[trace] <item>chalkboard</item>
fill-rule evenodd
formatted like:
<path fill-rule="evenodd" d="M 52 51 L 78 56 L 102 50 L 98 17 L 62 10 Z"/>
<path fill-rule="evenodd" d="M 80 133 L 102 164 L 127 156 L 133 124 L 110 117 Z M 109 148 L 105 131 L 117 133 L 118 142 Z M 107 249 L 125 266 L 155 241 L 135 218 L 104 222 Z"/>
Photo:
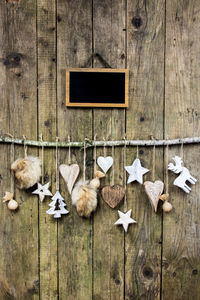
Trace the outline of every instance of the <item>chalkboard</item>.
<path fill-rule="evenodd" d="M 73 107 L 128 107 L 128 79 L 129 73 L 127 69 L 101 69 L 71 68 L 66 70 L 66 105 Z"/>

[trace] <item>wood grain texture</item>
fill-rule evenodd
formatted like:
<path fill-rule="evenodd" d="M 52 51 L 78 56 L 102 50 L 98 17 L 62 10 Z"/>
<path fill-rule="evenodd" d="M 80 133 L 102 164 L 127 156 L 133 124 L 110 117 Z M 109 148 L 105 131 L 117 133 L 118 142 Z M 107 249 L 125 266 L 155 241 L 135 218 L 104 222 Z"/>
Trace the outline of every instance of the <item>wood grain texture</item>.
<path fill-rule="evenodd" d="M 93 261 L 94 283 L 94 299 L 112 299 L 114 300 L 123 299 L 124 295 L 124 233 L 122 228 L 118 228 L 113 224 L 118 218 L 117 210 L 110 209 L 100 196 L 97 212 L 94 217 L 94 257 Z M 125 1 L 99 1 L 95 0 L 93 3 L 93 26 L 94 52 L 99 54 L 114 68 L 125 68 L 125 39 L 126 35 L 124 31 L 126 27 L 125 15 Z M 97 134 L 97 139 L 117 139 L 125 136 L 125 115 L 124 110 L 114 109 L 94 109 L 94 134 Z M 101 180 L 102 187 L 106 184 L 112 184 L 113 166 L 115 170 L 114 179 L 114 183 L 119 184 L 123 184 L 123 152 L 119 149 L 115 149 L 114 158 L 114 164 L 107 174 L 106 179 Z M 95 58 L 93 67 L 103 67 Z M 103 155 L 103 149 L 98 149 L 96 156 Z M 109 149 L 106 154 L 111 156 L 111 150 Z M 119 208 L 120 210 L 123 206 L 123 203 Z"/>
<path fill-rule="evenodd" d="M 41 133 L 44 139 L 51 140 L 51 141 L 56 139 L 56 8 L 54 0 L 37 0 L 37 19 L 38 71 L 38 138 Z M 57 248 L 57 222 L 53 217 L 46 214 L 46 211 L 49 209 L 50 197 L 46 197 L 43 203 L 39 203 L 39 222 L 40 244 L 40 263 L 39 267 L 40 279 L 40 299 L 56 299 L 58 293 L 57 278 L 58 268 L 57 261 L 58 257 Z M 55 181 L 55 170 L 56 166 L 55 157 L 55 149 L 45 149 L 44 156 L 44 183 L 50 181 L 51 185 L 50 189 L 54 195 L 56 190 Z M 42 155 L 40 149 L 40 157 Z"/>
<path fill-rule="evenodd" d="M 58 0 L 57 9 L 58 14 L 57 18 L 58 52 L 58 61 L 57 65 L 58 73 L 58 84 L 57 88 L 58 92 L 58 134 L 61 140 L 68 140 L 68 135 L 70 135 L 72 141 L 84 141 L 85 137 L 92 138 L 92 113 L 91 109 L 79 109 L 67 108 L 65 102 L 65 72 L 67 67 L 80 67 L 85 64 L 88 60 L 92 53 L 92 0 L 76 0 L 74 1 Z M 87 299 L 92 299 L 92 227 L 91 220 L 87 220 L 78 216 L 75 207 L 72 207 L 70 198 L 64 180 L 60 180 L 62 193 L 67 203 L 67 207 L 70 212 L 59 224 L 58 233 L 59 242 L 58 246 L 59 256 L 59 291 L 60 299 L 67 299 L 71 300 L 78 299 L 86 300 Z M 79 149 L 72 151 L 72 163 L 78 163 L 81 169 L 80 179 L 83 175 L 83 151 Z M 87 150 L 86 177 L 91 178 L 92 152 Z M 62 163 L 68 163 L 68 151 L 64 150 L 61 153 Z"/>
<path fill-rule="evenodd" d="M 200 43 L 198 38 L 200 26 L 200 5 L 199 1 L 167 1 L 166 10 L 166 65 L 165 84 L 166 88 L 165 121 L 165 135 L 173 138 L 178 136 L 183 137 L 187 135 L 192 136 L 200 134 L 200 126 L 199 119 L 200 111 L 199 92 L 200 60 L 199 45 Z M 169 188 L 170 199 L 174 208 L 172 212 L 168 215 L 164 215 L 163 234 L 163 299 L 199 299 L 200 290 L 199 279 L 200 264 L 199 259 L 200 244 L 199 235 L 200 230 L 199 213 L 199 206 L 200 202 L 199 191 L 199 180 L 192 188 L 191 194 L 187 195 L 176 187 L 172 185 L 176 176 L 169 173 L 170 190 Z M 193 176 L 198 178 L 199 174 L 199 146 L 185 146 L 183 152 L 183 161 Z M 175 155 L 181 155 L 180 147 L 172 147 L 169 152 L 169 161 Z"/>
<path fill-rule="evenodd" d="M 127 5 L 127 20 L 128 26 L 127 38 L 128 42 L 127 49 L 127 66 L 130 71 L 130 106 L 127 112 L 127 139 L 148 138 L 152 135 L 156 138 L 163 138 L 163 100 L 164 78 L 164 17 L 165 9 L 164 0 L 160 0 L 155 3 L 152 1 L 128 1 Z M 144 187 L 136 183 L 127 185 L 127 209 L 132 209 L 132 216 L 138 224 L 130 226 L 128 235 L 126 237 L 126 262 L 125 266 L 126 290 L 126 300 L 137 299 L 160 299 L 160 293 L 161 253 L 161 211 L 155 214 L 144 191 Z M 152 149 L 143 148 L 139 148 L 139 157 L 143 166 L 151 170 L 148 174 L 144 176 L 144 180 L 153 180 L 152 176 Z M 162 149 L 156 149 L 156 179 L 162 179 L 163 166 L 162 157 L 163 153 Z M 136 152 L 131 149 L 127 149 L 127 160 L 126 165 L 130 165 L 136 157 Z"/>
<path fill-rule="evenodd" d="M 5 133 L 10 133 L 21 138 L 23 134 L 30 138 L 37 138 L 37 102 L 36 93 L 37 91 L 36 82 L 36 8 L 35 1 L 29 0 L 18 3 L 7 3 L 1 0 L 0 7 L 0 22 L 1 26 L 0 41 L 1 60 L 0 65 L 0 104 L 1 102 L 0 116 L 1 130 Z M 1 260 L 0 264 L 1 268 L 0 275 L 0 299 L 39 299 L 38 256 L 38 210 L 37 205 L 30 191 L 20 191 L 15 188 L 15 198 L 19 203 L 20 206 L 18 211 L 14 213 L 10 212 L 5 205 L 1 202 L 0 217 L 1 221 L 0 232 Z M 1 198 L 6 190 L 10 190 L 10 167 L 11 163 L 10 154 L 10 147 L 6 146 L 1 148 L 1 161 L 0 165 L 1 183 Z M 15 158 L 22 157 L 24 154 L 23 147 L 15 147 Z M 38 152 L 29 148 L 28 153 L 34 155 Z"/>

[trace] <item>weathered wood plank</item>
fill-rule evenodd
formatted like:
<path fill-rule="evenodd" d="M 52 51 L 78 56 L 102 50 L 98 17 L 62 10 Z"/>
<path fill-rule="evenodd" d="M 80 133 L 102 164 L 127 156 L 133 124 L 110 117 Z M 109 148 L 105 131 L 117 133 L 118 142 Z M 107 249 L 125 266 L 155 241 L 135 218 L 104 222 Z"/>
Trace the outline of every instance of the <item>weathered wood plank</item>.
<path fill-rule="evenodd" d="M 113 224 L 118 218 L 117 209 L 111 209 L 103 200 L 99 194 L 99 203 L 97 211 L 94 217 L 94 267 L 94 299 L 123 299 L 124 295 L 124 234 L 122 228 L 118 228 Z M 93 3 L 93 25 L 94 47 L 94 52 L 100 54 L 106 62 L 114 68 L 125 68 L 126 34 L 126 10 L 125 1 L 94 1 Z M 124 109 L 108 109 L 104 110 L 94 108 L 94 134 L 97 134 L 97 139 L 123 139 L 125 134 L 125 113 Z M 123 184 L 123 152 L 122 148 L 116 148 L 114 155 L 114 165 L 106 177 L 102 182 L 101 186 L 108 184 L 112 185 L 112 181 L 116 184 Z M 103 67 L 96 58 L 94 62 L 94 67 Z M 103 155 L 103 149 L 97 149 L 97 155 Z M 114 181 L 112 178 L 113 175 L 112 170 L 114 167 Z M 111 149 L 106 153 L 111 155 Z M 123 208 L 122 203 L 118 208 Z"/>
<path fill-rule="evenodd" d="M 37 26 L 38 30 L 37 34 L 38 56 L 38 122 L 38 135 L 42 133 L 44 140 L 55 141 L 56 137 L 56 8 L 55 1 L 43 0 L 37 0 Z M 50 198 L 45 198 L 44 202 L 39 204 L 39 219 L 40 241 L 40 299 L 56 299 L 58 291 L 57 280 L 58 267 L 57 262 L 57 222 L 53 217 L 46 214 L 51 200 Z M 55 150 L 45 149 L 44 156 L 44 181 L 46 182 L 50 181 L 52 194 L 54 194 L 56 189 L 55 184 Z M 40 149 L 40 157 L 42 156 Z"/>
<path fill-rule="evenodd" d="M 1 99 L 0 120 L 3 133 L 9 132 L 18 137 L 22 137 L 23 134 L 32 139 L 37 139 L 37 99 L 36 95 L 37 89 L 36 84 L 37 80 L 36 71 L 36 8 L 35 1 L 29 0 L 18 3 L 6 3 L 6 1 L 1 1 L 0 6 L 0 23 L 1 27 L 0 40 L 1 61 L 0 65 Z M 0 287 L 0 299 L 39 299 L 38 260 L 38 212 L 37 203 L 32 196 L 30 191 L 20 191 L 15 188 L 15 199 L 19 202 L 20 206 L 19 210 L 15 213 L 11 213 L 4 204 L 1 203 L 0 217 L 1 221 L 0 237 L 1 267 L 0 278 L 1 282 Z M 0 165 L 2 177 L 1 178 L 1 198 L 6 190 L 10 190 L 10 147 L 4 145 L 1 149 L 1 161 Z M 24 156 L 23 147 L 15 147 L 15 158 Z M 37 151 L 29 149 L 29 153 L 36 155 Z"/>
<path fill-rule="evenodd" d="M 164 13 L 165 11 L 164 0 L 160 0 L 155 3 L 152 1 L 128 1 L 127 6 L 128 11 L 127 18 L 128 27 L 127 38 L 127 65 L 130 70 L 130 106 L 127 112 L 127 139 L 139 139 L 150 138 L 150 134 L 157 138 L 163 138 L 163 100 L 164 78 Z M 127 186 L 127 205 L 128 209 L 132 208 L 133 217 L 138 223 L 131 226 L 126 237 L 126 262 L 125 267 L 126 289 L 126 295 L 125 299 L 160 299 L 160 293 L 161 253 L 161 210 L 156 214 L 153 212 L 150 204 L 144 192 L 144 187 L 136 183 L 132 183 Z M 139 148 L 139 157 L 143 165 L 151 170 L 144 178 L 152 181 L 152 149 Z M 156 175 L 155 179 L 162 179 L 163 166 L 162 159 L 163 152 L 161 148 L 156 151 Z M 127 149 L 127 165 L 130 165 L 136 157 L 136 152 L 131 149 Z"/>
<path fill-rule="evenodd" d="M 63 140 L 67 141 L 70 134 L 72 141 L 83 141 L 85 137 L 92 138 L 92 109 L 70 109 L 66 107 L 65 100 L 65 71 L 67 67 L 81 67 L 87 62 L 92 53 L 92 0 L 77 0 L 73 1 L 59 0 L 57 10 L 58 14 L 57 18 L 58 34 L 58 136 Z M 70 198 L 65 183 L 61 177 L 60 184 L 62 193 L 66 201 L 68 210 L 71 211 L 69 215 L 65 216 L 59 224 L 58 233 L 59 242 L 58 246 L 59 254 L 59 287 L 60 299 L 70 299 L 68 300 L 79 299 L 84 300 L 92 299 L 92 227 L 91 220 L 84 219 L 78 216 L 74 207 L 72 207 Z M 81 177 L 83 173 L 83 151 L 77 149 L 72 151 L 72 162 L 77 162 L 81 168 Z M 87 151 L 87 177 L 91 177 L 91 167 L 93 163 L 91 151 Z M 64 150 L 61 153 L 62 163 L 68 163 L 68 151 Z"/>
<path fill-rule="evenodd" d="M 200 113 L 199 92 L 200 94 L 199 82 L 200 70 L 199 66 L 200 58 L 199 48 L 200 10 L 200 5 L 199 1 L 180 1 L 176 2 L 169 0 L 166 7 L 166 76 L 165 83 L 166 87 L 165 122 L 165 135 L 171 138 L 178 137 L 193 136 L 200 133 L 199 117 Z M 199 192 L 199 183 L 192 187 L 191 195 L 185 195 L 183 192 L 173 185 L 174 176 L 170 171 L 169 176 L 171 201 L 174 207 L 173 211 L 168 215 L 164 215 L 163 258 L 163 299 L 199 299 L 200 289 L 200 278 L 199 274 L 200 268 L 199 257 L 200 245 L 199 234 L 200 230 L 199 213 L 199 205 L 200 201 Z M 185 146 L 183 158 L 186 167 L 188 167 L 194 177 L 198 178 L 199 174 L 199 146 Z M 181 155 L 180 147 L 173 147 L 169 153 L 169 161 L 175 155 Z"/>

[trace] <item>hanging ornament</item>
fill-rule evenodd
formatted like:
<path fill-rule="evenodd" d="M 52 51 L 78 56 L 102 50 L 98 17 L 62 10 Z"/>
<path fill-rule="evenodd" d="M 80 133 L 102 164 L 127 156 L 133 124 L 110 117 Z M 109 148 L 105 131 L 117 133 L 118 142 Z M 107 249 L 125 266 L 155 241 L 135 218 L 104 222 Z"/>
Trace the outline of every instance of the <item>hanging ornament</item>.
<path fill-rule="evenodd" d="M 16 202 L 13 198 L 13 193 L 11 192 L 6 192 L 4 198 L 3 197 L 3 202 L 8 202 L 8 209 L 11 210 L 15 210 L 17 209 L 19 205 L 18 206 L 17 200 Z"/>
<path fill-rule="evenodd" d="M 111 208 L 115 208 L 123 199 L 125 195 L 125 188 L 122 186 L 118 184 L 114 184 L 114 179 L 115 175 L 114 170 L 114 166 L 113 164 L 112 173 L 112 185 L 107 185 L 102 188 L 101 193 L 103 199 Z M 114 157 L 114 146 L 112 146 L 112 157 Z"/>
<path fill-rule="evenodd" d="M 158 203 L 161 195 L 164 189 L 164 183 L 162 181 L 158 180 L 154 182 L 148 181 L 144 182 L 144 185 L 145 191 L 155 212 L 157 212 Z"/>
<path fill-rule="evenodd" d="M 131 218 L 131 214 L 132 210 L 131 209 L 127 211 L 127 203 L 126 194 L 125 192 L 124 199 L 124 212 L 122 212 L 118 210 L 119 219 L 113 224 L 116 225 L 122 225 L 123 227 L 125 232 L 127 232 L 129 224 L 138 223 L 133 219 Z M 125 169 L 126 161 L 126 138 L 125 136 L 124 153 L 124 188 L 126 192 L 126 173 Z M 125 212 L 126 211 L 128 212 Z"/>
<path fill-rule="evenodd" d="M 67 214 L 70 212 L 65 208 L 66 204 L 64 203 L 64 199 L 61 195 L 59 189 L 59 179 L 58 162 L 59 158 L 58 157 L 58 136 L 56 139 L 56 192 L 52 198 L 50 199 L 54 200 L 48 205 L 52 208 L 45 212 L 50 215 L 54 215 L 54 218 L 60 218 L 63 214 Z"/>
<path fill-rule="evenodd" d="M 49 182 L 43 185 L 39 183 L 37 183 L 37 189 L 33 192 L 31 193 L 33 194 L 37 194 L 39 196 L 40 202 L 44 202 L 43 201 L 46 195 L 47 196 L 52 196 L 52 194 L 49 190 L 49 186 L 50 184 Z"/>
<path fill-rule="evenodd" d="M 43 201 L 46 195 L 47 196 L 52 196 L 52 194 L 49 190 L 50 183 L 49 182 L 45 184 L 44 183 L 44 145 L 42 144 L 42 169 L 41 167 L 42 171 L 42 183 L 41 185 L 38 181 L 37 185 L 37 189 L 31 193 L 34 194 L 35 194 L 39 196 L 40 202 L 44 202 Z M 43 142 L 42 135 L 41 133 L 40 138 L 41 143 L 44 143 Z"/>
<path fill-rule="evenodd" d="M 125 170 L 129 173 L 129 177 L 127 183 L 127 184 L 132 182 L 135 181 L 139 182 L 141 185 L 143 182 L 143 175 L 150 171 L 149 170 L 141 166 L 141 163 L 139 158 L 136 158 L 131 166 L 125 166 Z"/>
<path fill-rule="evenodd" d="M 98 166 L 102 169 L 105 174 L 106 174 L 109 169 L 110 169 L 113 164 L 113 158 L 110 156 L 106 156 L 106 152 L 105 143 L 104 146 L 104 157 L 102 156 L 98 157 L 97 162 Z"/>
<path fill-rule="evenodd" d="M 164 203 L 162 206 L 163 211 L 166 212 L 170 212 L 173 208 L 173 207 L 170 202 L 167 201 L 167 200 L 169 196 L 169 194 L 164 194 L 160 196 L 160 201 L 161 199 Z"/>
<path fill-rule="evenodd" d="M 68 190 L 70 195 L 71 195 L 72 190 L 78 176 L 80 171 L 78 164 L 71 164 L 71 148 L 69 145 L 69 150 L 68 165 L 64 164 L 61 164 L 59 168 L 60 173 L 64 180 L 67 185 Z M 68 142 L 70 142 L 70 136 L 68 136 Z"/>
<path fill-rule="evenodd" d="M 101 156 L 99 158 L 98 156 L 97 163 L 101 169 L 102 169 L 105 174 L 106 174 L 109 169 L 110 169 L 113 164 L 113 158 L 110 156 L 105 157 Z"/>
<path fill-rule="evenodd" d="M 96 177 L 90 181 L 86 180 L 85 181 L 86 161 L 86 150 L 85 143 L 84 141 L 84 145 L 83 172 L 83 180 L 78 181 L 75 186 L 72 192 L 71 199 L 72 197 L 72 203 L 75 207 L 76 205 L 77 212 L 79 216 L 89 218 L 92 212 L 96 210 L 97 204 L 97 190 L 100 185 L 100 178 L 104 177 L 106 175 L 100 171 L 96 171 L 94 175 Z"/>
<path fill-rule="evenodd" d="M 119 217 L 121 217 L 113 224 L 118 225 L 122 225 L 125 231 L 126 232 L 127 232 L 129 224 L 136 223 L 138 223 L 133 219 L 131 218 L 131 214 L 132 210 L 130 209 L 128 212 L 124 213 L 118 210 Z"/>
<path fill-rule="evenodd" d="M 153 164 L 152 172 L 152 181 L 148 181 L 144 182 L 144 185 L 145 191 L 150 201 L 151 205 L 155 212 L 157 212 L 158 203 L 161 195 L 162 195 L 164 188 L 164 183 L 160 180 L 156 180 L 155 182 L 155 145 L 154 143 L 152 158 L 152 166 Z"/>
<path fill-rule="evenodd" d="M 20 158 L 13 162 L 11 166 L 11 169 L 14 173 L 17 185 L 19 189 L 27 189 L 31 187 L 36 184 L 39 180 L 41 176 L 41 163 L 39 157 L 27 156 L 27 147 L 25 143 L 26 140 L 24 136 L 24 146 L 25 158 Z"/>
<path fill-rule="evenodd" d="M 174 180 L 173 184 L 176 186 L 177 186 L 187 193 L 190 193 L 191 189 L 186 183 L 187 181 L 191 183 L 191 184 L 195 184 L 197 182 L 197 178 L 196 180 L 193 176 L 192 177 L 188 169 L 182 166 L 183 161 L 182 161 L 181 157 L 177 156 L 176 155 L 173 159 L 174 163 L 175 161 L 175 165 L 172 163 L 171 162 L 168 166 L 168 170 L 169 170 L 176 174 L 181 174 Z"/>
<path fill-rule="evenodd" d="M 50 199 L 54 200 L 48 205 L 52 208 L 45 212 L 50 215 L 54 215 L 54 218 L 60 218 L 62 214 L 68 214 L 69 212 L 69 211 L 65 209 L 66 204 L 64 203 L 64 199 L 61 195 L 59 191 L 56 191 L 55 195 Z"/>

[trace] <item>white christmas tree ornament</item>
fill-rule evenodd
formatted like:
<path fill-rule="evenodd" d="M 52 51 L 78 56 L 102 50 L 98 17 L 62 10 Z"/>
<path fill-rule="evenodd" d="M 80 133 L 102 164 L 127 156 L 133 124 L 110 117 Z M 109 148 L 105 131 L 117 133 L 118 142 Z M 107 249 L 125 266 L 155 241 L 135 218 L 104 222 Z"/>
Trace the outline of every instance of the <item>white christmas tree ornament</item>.
<path fill-rule="evenodd" d="M 62 214 L 68 214 L 69 212 L 69 211 L 65 209 L 66 204 L 64 203 L 64 199 L 61 195 L 59 191 L 56 191 L 55 195 L 50 199 L 54 200 L 48 205 L 51 207 L 48 211 L 45 212 L 50 215 L 54 215 L 54 218 L 60 218 Z M 56 209 L 56 207 L 58 204 L 59 209 Z"/>

